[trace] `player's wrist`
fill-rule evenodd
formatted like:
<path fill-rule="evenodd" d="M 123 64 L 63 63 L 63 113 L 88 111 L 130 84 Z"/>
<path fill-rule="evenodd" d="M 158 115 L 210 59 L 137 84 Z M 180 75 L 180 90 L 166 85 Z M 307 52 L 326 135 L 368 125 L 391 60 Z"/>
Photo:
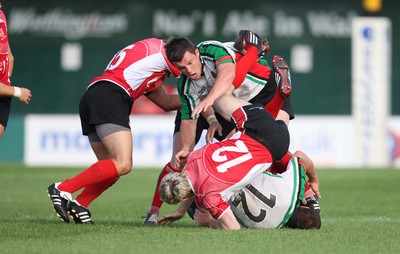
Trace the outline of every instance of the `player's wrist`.
<path fill-rule="evenodd" d="M 14 92 L 13 96 L 17 98 L 20 98 L 22 93 L 22 92 L 21 88 L 14 86 Z"/>
<path fill-rule="evenodd" d="M 210 124 L 214 122 L 215 121 L 217 121 L 217 119 L 215 115 L 211 115 L 207 117 L 207 121 L 209 125 Z"/>

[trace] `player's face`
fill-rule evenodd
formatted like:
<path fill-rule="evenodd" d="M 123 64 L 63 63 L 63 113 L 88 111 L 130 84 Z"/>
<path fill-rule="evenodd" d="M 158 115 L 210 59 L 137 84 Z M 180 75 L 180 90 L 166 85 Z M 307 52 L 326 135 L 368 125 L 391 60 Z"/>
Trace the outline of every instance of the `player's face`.
<path fill-rule="evenodd" d="M 197 48 L 194 54 L 188 51 L 187 50 L 182 59 L 182 61 L 178 62 L 173 62 L 173 65 L 176 66 L 179 71 L 186 76 L 193 80 L 199 80 L 202 74 L 202 65 L 200 60 L 199 53 L 198 49 Z"/>

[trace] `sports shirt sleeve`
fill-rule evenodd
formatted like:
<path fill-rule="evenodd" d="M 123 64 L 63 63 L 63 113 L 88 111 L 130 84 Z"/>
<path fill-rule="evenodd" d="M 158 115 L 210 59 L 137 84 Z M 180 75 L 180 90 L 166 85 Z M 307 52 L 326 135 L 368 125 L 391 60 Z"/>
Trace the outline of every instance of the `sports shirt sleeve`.
<path fill-rule="evenodd" d="M 204 206 L 210 213 L 215 219 L 219 219 L 226 211 L 228 209 L 230 209 L 230 207 L 228 203 L 224 201 L 220 195 L 218 194 L 212 194 L 206 196 L 203 201 Z"/>
<path fill-rule="evenodd" d="M 202 57 L 202 60 L 210 62 L 212 62 L 216 68 L 218 66 L 221 64 L 226 63 L 235 63 L 235 61 L 232 56 L 230 52 L 228 50 L 226 46 L 221 43 L 214 41 L 208 41 L 198 44 L 198 48 Z"/>

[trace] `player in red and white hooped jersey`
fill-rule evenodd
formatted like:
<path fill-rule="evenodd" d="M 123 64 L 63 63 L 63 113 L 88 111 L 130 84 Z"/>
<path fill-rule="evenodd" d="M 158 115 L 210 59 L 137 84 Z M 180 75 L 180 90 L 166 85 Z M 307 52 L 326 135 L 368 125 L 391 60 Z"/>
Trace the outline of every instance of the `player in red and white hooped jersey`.
<path fill-rule="evenodd" d="M 166 93 L 162 84 L 166 77 L 172 75 L 177 77 L 181 74 L 168 60 L 165 54 L 163 39 L 149 38 L 134 43 L 124 48 L 117 53 L 110 62 L 102 75 L 94 78 L 81 98 L 79 107 L 79 111 L 83 135 L 87 135 L 92 149 L 97 157 L 98 161 L 79 174 L 62 182 L 53 183 L 48 188 L 49 197 L 53 203 L 53 207 L 59 217 L 65 222 L 69 222 L 68 212 L 76 223 L 92 223 L 90 212 L 87 208 L 90 203 L 116 182 L 119 177 L 130 172 L 133 165 L 132 155 L 133 151 L 132 136 L 129 119 L 134 101 L 139 97 L 144 95 L 165 111 L 177 110 L 182 106 L 178 95 Z M 81 193 L 73 201 L 72 194 L 83 188 Z"/>
<path fill-rule="evenodd" d="M 89 87 L 100 81 L 109 81 L 123 88 L 131 97 L 134 100 L 141 96 L 154 91 L 160 87 L 167 75 L 172 75 L 176 77 L 180 77 L 180 73 L 177 68 L 170 63 L 165 54 L 164 45 L 164 41 L 156 38 L 150 38 L 136 42 L 126 47 L 117 53 L 111 61 L 102 75 L 94 78 L 90 84 Z"/>
<path fill-rule="evenodd" d="M 232 96 L 224 95 L 214 102 L 214 107 L 224 107 L 227 113 L 229 112 L 238 129 L 237 133 L 228 139 L 203 146 L 202 148 L 189 154 L 184 171 L 180 173 L 176 172 L 167 174 L 163 179 L 160 185 L 160 195 L 163 201 L 169 204 L 174 204 L 183 201 L 177 210 L 158 219 L 158 224 L 169 224 L 183 216 L 194 199 L 197 206 L 207 209 L 213 217 L 219 221 L 221 228 L 228 230 L 238 230 L 240 226 L 230 208 L 228 201 L 234 193 L 248 184 L 257 176 L 270 167 L 276 156 L 284 156 L 289 146 L 289 133 L 283 120 L 275 121 L 262 105 L 254 105 Z"/>
<path fill-rule="evenodd" d="M 2 136 L 7 125 L 11 108 L 11 99 L 13 96 L 17 98 L 25 104 L 29 104 L 32 95 L 30 90 L 26 88 L 11 86 L 10 78 L 12 74 L 14 59 L 9 44 L 8 39 L 7 22 L 6 17 L 2 10 L 2 0 L 0 0 L 0 140 Z"/>

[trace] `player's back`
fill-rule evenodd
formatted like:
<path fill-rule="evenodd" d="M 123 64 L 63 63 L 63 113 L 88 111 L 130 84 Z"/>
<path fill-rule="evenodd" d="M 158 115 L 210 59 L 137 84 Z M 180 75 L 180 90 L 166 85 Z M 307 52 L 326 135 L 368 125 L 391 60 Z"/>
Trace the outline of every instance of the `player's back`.
<path fill-rule="evenodd" d="M 301 186 L 304 186 L 305 176 L 304 170 L 299 166 L 297 158 L 293 157 L 286 171 L 281 174 L 274 174 L 265 172 L 239 191 L 230 201 L 231 208 L 235 215 L 243 226 L 250 228 L 278 228 L 283 226 L 291 216 L 298 203 L 299 198 L 303 195 L 304 191 Z"/>

